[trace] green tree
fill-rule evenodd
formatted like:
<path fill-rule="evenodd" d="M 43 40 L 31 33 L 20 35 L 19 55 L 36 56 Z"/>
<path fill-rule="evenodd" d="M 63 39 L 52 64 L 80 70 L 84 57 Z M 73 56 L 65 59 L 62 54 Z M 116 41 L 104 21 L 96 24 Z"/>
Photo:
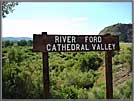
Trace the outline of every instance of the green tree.
<path fill-rule="evenodd" d="M 13 46 L 13 42 L 8 40 L 4 41 L 2 43 L 3 48 L 4 47 Z"/>
<path fill-rule="evenodd" d="M 28 40 L 27 42 L 27 46 L 32 46 L 32 40 Z"/>
<path fill-rule="evenodd" d="M 15 10 L 13 9 L 17 4 L 18 6 L 18 2 L 11 2 L 3 1 L 2 4 L 2 16 L 4 19 L 7 15 L 8 14 L 11 12 L 11 13 Z"/>
<path fill-rule="evenodd" d="M 21 40 L 17 43 L 18 45 L 19 46 L 27 46 L 27 41 L 25 40 Z"/>

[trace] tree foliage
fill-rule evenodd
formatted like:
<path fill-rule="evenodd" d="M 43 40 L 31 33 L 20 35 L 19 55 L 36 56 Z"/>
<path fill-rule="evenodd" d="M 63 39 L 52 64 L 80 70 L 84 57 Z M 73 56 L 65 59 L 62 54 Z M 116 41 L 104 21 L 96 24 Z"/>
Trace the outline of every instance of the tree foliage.
<path fill-rule="evenodd" d="M 21 40 L 17 42 L 17 45 L 20 46 L 32 46 L 32 40 Z"/>
<path fill-rule="evenodd" d="M 18 2 L 13 2 L 3 1 L 2 4 L 2 16 L 4 19 L 7 15 L 8 14 L 11 12 L 11 14 L 14 10 L 14 8 L 17 4 L 18 6 Z"/>
<path fill-rule="evenodd" d="M 13 46 L 14 43 L 12 41 L 6 40 L 7 41 L 2 41 L 2 46 L 4 47 Z"/>

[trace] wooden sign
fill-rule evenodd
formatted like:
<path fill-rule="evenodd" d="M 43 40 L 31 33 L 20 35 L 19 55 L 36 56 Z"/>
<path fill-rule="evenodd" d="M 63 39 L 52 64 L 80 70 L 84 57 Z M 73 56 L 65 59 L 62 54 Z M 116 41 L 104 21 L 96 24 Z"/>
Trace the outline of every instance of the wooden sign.
<path fill-rule="evenodd" d="M 43 35 L 38 35 L 34 34 L 33 39 L 33 51 L 38 52 L 71 52 L 76 51 L 74 52 L 79 51 L 112 51 L 119 50 L 119 44 L 118 40 L 119 40 L 117 36 L 112 36 L 104 35 L 106 36 L 98 35 L 48 35 L 44 34 L 46 35 L 41 34 Z"/>
<path fill-rule="evenodd" d="M 112 74 L 112 51 L 119 51 L 119 37 L 117 36 L 105 35 L 101 36 L 103 35 L 47 35 L 47 32 L 42 32 L 42 34 L 41 35 L 35 34 L 33 36 L 33 51 L 36 52 L 42 52 L 43 64 L 43 76 L 44 94 L 44 98 L 46 99 L 50 98 L 49 87 L 49 75 L 48 58 L 48 52 L 71 52 L 88 51 L 106 51 L 105 58 L 105 62 L 106 70 L 105 68 L 106 78 L 106 98 L 108 99 L 112 99 L 113 97 L 113 91 Z"/>

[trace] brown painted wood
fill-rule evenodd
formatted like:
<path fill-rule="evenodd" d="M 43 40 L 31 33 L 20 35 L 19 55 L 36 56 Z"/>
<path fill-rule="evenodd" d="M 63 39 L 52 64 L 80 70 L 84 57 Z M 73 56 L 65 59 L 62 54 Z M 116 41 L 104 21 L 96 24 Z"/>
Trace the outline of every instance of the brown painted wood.
<path fill-rule="evenodd" d="M 57 48 L 57 44 L 80 44 L 80 45 L 82 44 L 87 44 L 89 48 L 90 47 L 92 48 L 89 50 L 68 50 L 62 51 L 64 50 L 57 51 L 59 50 L 55 51 L 48 51 L 51 52 L 69 52 L 84 51 L 108 51 L 106 50 L 95 50 L 97 49 L 93 50 L 93 48 L 91 46 L 92 43 L 89 42 L 85 43 L 84 38 L 86 37 L 84 36 L 89 36 L 87 37 L 94 36 L 92 37 L 97 36 L 98 38 L 98 36 L 102 37 L 102 42 L 100 43 L 93 42 L 93 44 L 102 44 L 104 48 L 104 44 L 115 44 L 115 49 L 112 51 L 119 50 L 119 37 L 117 36 L 105 35 L 43 35 L 43 33 L 41 34 L 34 34 L 33 37 L 33 51 L 36 52 L 47 52 L 46 47 L 47 44 L 51 44 L 51 45 L 55 44 Z M 67 43 L 69 42 L 62 43 L 64 42 L 59 43 L 55 43 L 55 36 L 60 36 L 58 37 L 63 36 L 75 36 L 76 38 L 76 43 Z M 45 31 L 44 33 L 46 33 Z"/>
<path fill-rule="evenodd" d="M 106 98 L 108 99 L 112 99 L 113 97 L 113 84 L 112 71 L 112 51 L 106 51 L 105 56 L 105 63 L 106 69 L 105 67 L 106 79 Z"/>
<path fill-rule="evenodd" d="M 49 90 L 49 69 L 48 62 L 49 64 L 48 59 L 48 52 L 44 52 L 42 53 L 43 63 L 43 80 L 44 94 L 44 98 L 47 99 L 50 97 Z M 48 34 L 46 33 L 41 33 L 45 36 Z"/>
<path fill-rule="evenodd" d="M 47 99 L 48 99 L 50 95 L 49 92 L 49 73 L 48 60 L 48 52 L 44 53 L 43 54 L 43 79 L 44 93 L 44 98 Z"/>

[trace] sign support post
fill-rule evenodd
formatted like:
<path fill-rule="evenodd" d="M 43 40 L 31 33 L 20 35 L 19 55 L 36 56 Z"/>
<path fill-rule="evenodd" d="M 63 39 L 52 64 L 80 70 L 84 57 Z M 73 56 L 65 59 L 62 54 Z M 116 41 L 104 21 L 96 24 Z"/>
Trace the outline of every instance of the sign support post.
<path fill-rule="evenodd" d="M 112 99 L 113 97 L 113 89 L 112 76 L 112 51 L 106 51 L 105 56 L 105 65 L 106 69 L 105 67 L 106 79 L 106 98 L 108 99 Z"/>
<path fill-rule="evenodd" d="M 44 94 L 44 98 L 47 99 L 49 98 L 49 72 L 48 59 L 48 52 L 44 52 L 42 53 L 43 63 L 43 80 Z M 41 33 L 46 37 L 47 35 L 47 33 Z"/>

